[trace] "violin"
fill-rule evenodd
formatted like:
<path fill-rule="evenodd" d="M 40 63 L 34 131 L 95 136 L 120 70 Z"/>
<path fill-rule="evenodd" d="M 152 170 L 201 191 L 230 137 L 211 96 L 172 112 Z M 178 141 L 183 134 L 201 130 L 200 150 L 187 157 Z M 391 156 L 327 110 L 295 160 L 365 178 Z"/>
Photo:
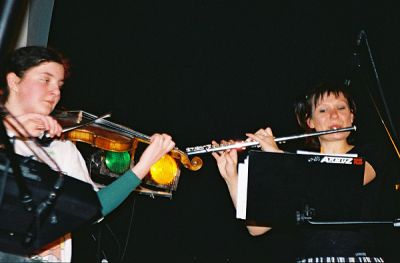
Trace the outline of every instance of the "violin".
<path fill-rule="evenodd" d="M 119 124 L 114 123 L 84 111 L 78 110 L 80 111 L 63 111 L 52 116 L 55 117 L 62 127 L 70 127 L 79 124 L 83 124 L 82 126 L 63 133 L 62 138 L 74 141 L 78 141 L 90 144 L 95 147 L 109 151 L 122 152 L 132 150 L 132 141 L 137 140 L 144 143 L 150 143 L 150 137 L 144 134 L 131 129 Z M 190 160 L 187 154 L 175 147 L 169 154 L 176 159 L 178 159 L 188 170 L 196 171 L 200 169 L 203 163 L 201 159 L 195 156 Z M 87 125 L 84 125 L 83 120 L 85 120 L 91 123 Z M 69 130 L 67 128 L 63 130 Z"/>
<path fill-rule="evenodd" d="M 110 116 L 110 113 L 99 117 L 90 113 L 80 110 L 73 111 L 60 111 L 52 115 L 59 123 L 63 128 L 62 139 L 70 140 L 74 142 L 81 142 L 86 143 L 103 150 L 113 152 L 129 152 L 132 160 L 136 149 L 139 142 L 150 144 L 150 137 L 144 134 L 119 124 L 104 119 Z M 171 159 L 178 161 L 186 168 L 193 171 L 197 171 L 202 167 L 203 161 L 198 157 L 189 158 L 187 154 L 175 147 L 166 155 L 162 157 L 160 161 L 166 161 L 171 162 Z M 165 175 L 172 169 L 157 168 L 155 163 L 150 171 L 153 175 L 153 179 L 158 180 L 158 183 L 164 184 L 172 184 L 175 177 L 179 174 L 179 170 L 171 171 L 176 175 Z M 155 176 L 156 170 L 163 175 Z"/>

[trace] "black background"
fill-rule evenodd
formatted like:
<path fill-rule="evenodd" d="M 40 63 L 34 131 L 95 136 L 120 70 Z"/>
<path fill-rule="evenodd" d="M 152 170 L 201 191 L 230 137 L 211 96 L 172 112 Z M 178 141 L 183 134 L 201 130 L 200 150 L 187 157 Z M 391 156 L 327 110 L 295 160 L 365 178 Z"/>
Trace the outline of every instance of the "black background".
<path fill-rule="evenodd" d="M 253 132 L 262 127 L 271 126 L 277 137 L 300 133 L 292 109 L 293 100 L 311 86 L 325 79 L 342 80 L 362 75 L 365 85 L 358 87 L 355 92 L 358 100 L 357 135 L 360 141 L 380 140 L 386 147 L 386 158 L 397 164 L 398 160 L 369 97 L 368 89 L 376 99 L 385 122 L 389 124 L 386 113 L 378 95 L 379 91 L 364 37 L 360 47 L 356 48 L 356 40 L 360 30 L 365 30 L 367 38 L 394 126 L 399 129 L 400 112 L 398 105 L 398 74 L 400 54 L 398 48 L 399 15 L 394 7 L 381 1 L 366 5 L 365 1 L 348 1 L 344 3 L 329 1 L 285 1 L 281 3 L 262 1 L 226 1 L 222 0 L 176 1 L 145 0 L 139 1 L 91 1 L 70 0 L 56 1 L 48 45 L 58 48 L 70 58 L 72 65 L 72 74 L 65 87 L 60 104 L 69 109 L 83 109 L 96 115 L 112 111 L 112 120 L 149 135 L 159 131 L 171 134 L 179 148 L 207 144 L 212 140 L 231 139 L 245 139 L 245 132 Z M 102 234 L 108 259 L 113 262 L 129 262 L 143 260 L 150 262 L 182 260 L 186 262 L 234 262 L 244 260 L 255 263 L 260 257 L 266 260 L 293 253 L 293 246 L 284 233 L 255 238 L 249 236 L 242 222 L 235 219 L 235 213 L 225 185 L 218 173 L 216 165 L 211 155 L 202 155 L 204 164 L 201 170 L 194 172 L 182 168 L 178 189 L 171 199 L 133 195 L 107 219 L 109 229 Z M 352 60 L 354 51 L 360 54 L 361 71 L 353 72 Z M 287 148 L 296 148 L 294 143 L 288 143 Z M 91 254 L 83 249 L 83 255 Z"/>

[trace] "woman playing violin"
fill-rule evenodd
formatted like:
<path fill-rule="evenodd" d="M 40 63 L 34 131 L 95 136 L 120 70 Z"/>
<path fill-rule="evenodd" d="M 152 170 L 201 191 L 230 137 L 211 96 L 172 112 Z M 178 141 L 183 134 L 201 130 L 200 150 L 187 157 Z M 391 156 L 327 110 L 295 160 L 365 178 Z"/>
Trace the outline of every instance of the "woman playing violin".
<path fill-rule="evenodd" d="M 11 54 L 2 77 L 2 86 L 3 90 L 2 99 L 5 114 L 4 123 L 10 137 L 15 137 L 14 143 L 15 153 L 26 156 L 32 156 L 46 163 L 54 169 L 54 164 L 50 161 L 48 156 L 39 151 L 33 139 L 46 133 L 55 139 L 45 150 L 56 163 L 60 170 L 66 174 L 93 185 L 93 189 L 97 192 L 102 208 L 102 213 L 104 217 L 119 206 L 140 183 L 149 171 L 150 167 L 164 155 L 172 150 L 175 145 L 170 136 L 166 134 L 154 134 L 151 138 L 150 143 L 135 166 L 130 169 L 111 184 L 99 190 L 90 178 L 84 159 L 72 142 L 57 139 L 61 134 L 62 128 L 55 119 L 49 116 L 59 101 L 61 96 L 60 91 L 68 74 L 69 65 L 67 60 L 58 52 L 50 48 L 33 46 L 18 49 Z M 70 236 L 68 235 L 58 240 L 36 255 L 22 257 L 0 252 L 0 261 L 25 262 L 36 261 L 67 262 L 71 261 L 71 243 Z"/>
<path fill-rule="evenodd" d="M 355 118 L 356 108 L 354 101 L 344 86 L 335 84 L 323 84 L 316 87 L 301 100 L 295 104 L 295 113 L 300 126 L 307 132 L 343 128 L 352 126 Z M 315 257 L 343 256 L 348 257 L 370 253 L 374 253 L 374 239 L 366 233 L 358 229 L 354 231 L 343 231 L 335 229 L 303 231 L 302 235 L 303 240 L 299 255 L 296 255 L 298 262 L 316 262 Z M 338 154 L 355 153 L 365 158 L 364 185 L 365 191 L 376 191 L 377 179 L 381 174 L 382 167 L 377 149 L 370 149 L 366 146 L 356 146 L 349 141 L 350 132 L 341 132 L 322 135 L 309 142 L 309 146 L 321 153 L 328 154 Z M 238 161 L 238 155 L 236 149 L 222 152 L 214 152 L 213 155 L 217 162 L 219 170 L 228 187 L 233 202 L 236 207 L 238 175 L 237 167 Z M 276 152 L 283 152 L 276 144 L 272 130 L 269 126 L 265 129 L 260 129 L 254 133 L 247 133 L 249 140 L 258 141 L 263 151 Z M 259 236 L 272 231 L 272 227 L 249 222 L 246 226 L 251 236 Z M 364 205 L 372 211 L 374 200 L 366 199 Z M 361 203 L 354 205 L 360 207 Z"/>

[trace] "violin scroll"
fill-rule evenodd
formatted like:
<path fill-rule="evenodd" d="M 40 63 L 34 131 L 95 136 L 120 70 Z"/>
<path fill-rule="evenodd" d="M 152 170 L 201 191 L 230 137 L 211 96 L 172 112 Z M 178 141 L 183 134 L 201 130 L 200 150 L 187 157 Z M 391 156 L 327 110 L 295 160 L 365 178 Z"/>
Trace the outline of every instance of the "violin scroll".
<path fill-rule="evenodd" d="M 193 171 L 197 171 L 198 170 L 202 167 L 203 163 L 202 159 L 196 156 L 194 157 L 190 160 L 190 159 L 187 154 L 182 151 L 178 149 L 173 149 L 170 154 L 173 157 L 176 159 L 180 160 L 180 161 L 184 166 L 186 168 Z"/>

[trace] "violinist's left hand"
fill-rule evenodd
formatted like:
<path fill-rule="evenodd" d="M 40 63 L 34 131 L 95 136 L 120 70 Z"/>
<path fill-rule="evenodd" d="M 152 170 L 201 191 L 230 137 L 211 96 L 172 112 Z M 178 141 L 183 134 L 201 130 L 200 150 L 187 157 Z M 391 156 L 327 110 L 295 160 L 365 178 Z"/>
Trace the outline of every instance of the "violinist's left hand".
<path fill-rule="evenodd" d="M 62 132 L 62 128 L 54 118 L 50 116 L 34 113 L 29 113 L 18 116 L 16 116 L 16 120 L 12 117 L 8 115 L 4 119 L 5 126 L 9 129 L 23 137 L 38 137 L 45 132 L 51 137 L 60 136 Z"/>
<path fill-rule="evenodd" d="M 169 152 L 174 148 L 175 144 L 171 137 L 167 134 L 155 134 L 151 136 L 149 145 L 146 149 L 141 156 L 139 162 L 131 169 L 139 179 L 143 179 L 148 173 L 152 165 L 157 162 L 160 158 Z"/>

